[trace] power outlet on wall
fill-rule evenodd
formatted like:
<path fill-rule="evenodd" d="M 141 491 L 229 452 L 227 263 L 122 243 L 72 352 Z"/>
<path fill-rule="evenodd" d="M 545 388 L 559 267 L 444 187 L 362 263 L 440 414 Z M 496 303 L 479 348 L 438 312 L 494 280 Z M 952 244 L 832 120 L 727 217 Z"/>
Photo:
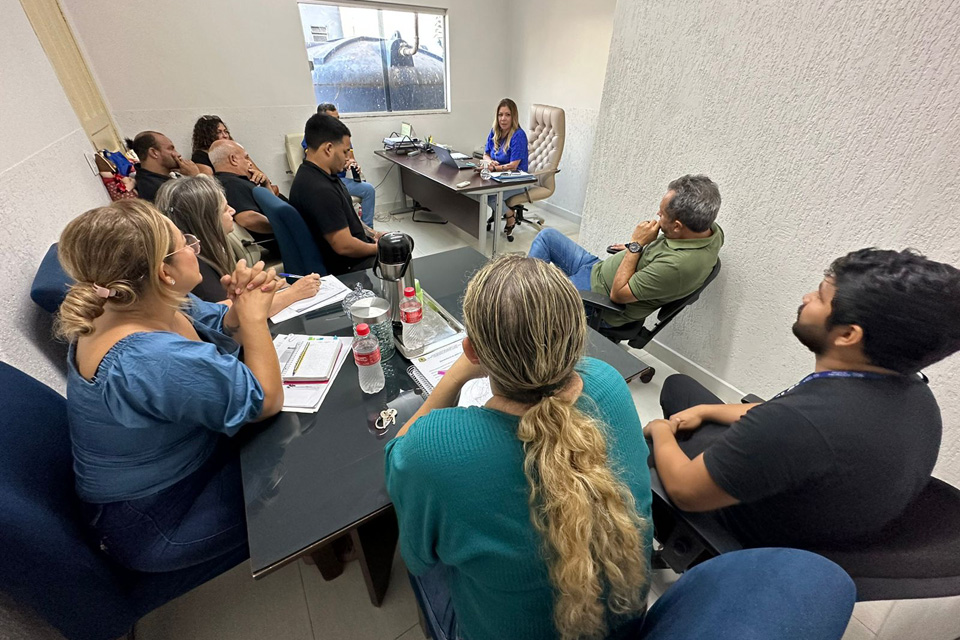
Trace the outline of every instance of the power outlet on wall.
<path fill-rule="evenodd" d="M 95 158 L 95 154 L 83 153 L 84 157 L 93 174 L 98 176 L 99 172 L 96 163 Z"/>

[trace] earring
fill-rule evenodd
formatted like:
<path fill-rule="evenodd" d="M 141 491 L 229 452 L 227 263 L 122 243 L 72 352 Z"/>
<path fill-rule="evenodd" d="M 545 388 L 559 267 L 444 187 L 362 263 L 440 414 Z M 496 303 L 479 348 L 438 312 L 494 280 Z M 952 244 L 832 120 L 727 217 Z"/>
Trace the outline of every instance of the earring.
<path fill-rule="evenodd" d="M 170 285 L 174 285 L 176 284 L 175 280 L 171 278 L 171 279 L 168 280 L 168 282 Z"/>

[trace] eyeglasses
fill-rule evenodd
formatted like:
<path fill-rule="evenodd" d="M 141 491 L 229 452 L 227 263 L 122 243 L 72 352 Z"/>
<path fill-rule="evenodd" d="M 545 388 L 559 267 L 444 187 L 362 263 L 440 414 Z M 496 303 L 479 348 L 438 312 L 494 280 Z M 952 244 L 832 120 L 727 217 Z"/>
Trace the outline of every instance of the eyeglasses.
<path fill-rule="evenodd" d="M 186 249 L 190 249 L 195 255 L 200 255 L 200 242 L 198 238 L 191 234 L 184 234 L 185 246 L 164 256 L 165 259 L 177 253 Z"/>

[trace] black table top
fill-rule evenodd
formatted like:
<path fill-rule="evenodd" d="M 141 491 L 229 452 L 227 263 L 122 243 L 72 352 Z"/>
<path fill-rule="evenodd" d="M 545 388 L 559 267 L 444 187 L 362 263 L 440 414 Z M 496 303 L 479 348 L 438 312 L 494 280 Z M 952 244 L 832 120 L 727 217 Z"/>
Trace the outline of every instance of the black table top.
<path fill-rule="evenodd" d="M 282 413 L 247 440 L 240 451 L 251 563 L 254 577 L 260 578 L 305 554 L 391 504 L 384 478 L 384 445 L 423 402 L 416 383 L 405 372 L 410 363 L 398 353 L 384 364 L 386 384 L 380 393 L 366 395 L 359 389 L 357 367 L 349 355 L 317 414 Z M 460 321 L 462 295 L 471 276 L 487 261 L 484 256 L 470 247 L 414 259 L 413 268 L 425 291 Z M 352 336 L 352 325 L 338 305 L 294 318 L 272 328 L 274 333 Z M 627 380 L 637 375 L 646 365 L 590 329 L 587 353 L 614 366 Z M 373 425 L 380 412 L 389 406 L 398 409 L 397 424 L 379 436 Z M 361 281 L 365 288 L 377 291 L 371 271 L 337 276 L 347 287 Z"/>

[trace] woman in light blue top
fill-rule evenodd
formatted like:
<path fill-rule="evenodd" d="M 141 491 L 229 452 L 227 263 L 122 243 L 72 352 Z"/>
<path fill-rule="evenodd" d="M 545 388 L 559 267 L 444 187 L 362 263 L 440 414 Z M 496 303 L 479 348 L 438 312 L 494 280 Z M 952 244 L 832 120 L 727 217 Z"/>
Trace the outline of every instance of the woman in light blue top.
<path fill-rule="evenodd" d="M 644 612 L 652 541 L 650 476 L 646 463 L 649 454 L 630 392 L 617 370 L 600 361 L 584 357 L 586 325 L 579 294 L 560 269 L 539 260 L 510 255 L 489 263 L 471 278 L 462 307 L 467 334 L 463 355 L 443 377 L 421 408 L 386 447 L 386 483 L 399 518 L 401 551 L 409 571 L 419 576 L 433 611 L 454 611 L 443 623 L 448 636 L 473 640 L 536 640 L 604 637 L 607 632 L 637 623 Z M 467 380 L 488 375 L 493 396 L 483 407 L 457 407 L 457 396 Z"/>
<path fill-rule="evenodd" d="M 528 143 L 526 134 L 520 126 L 517 105 L 512 99 L 504 98 L 498 104 L 495 121 L 487 140 L 484 155 L 484 162 L 491 171 L 528 171 Z M 524 187 L 503 192 L 504 210 L 506 224 L 504 231 L 509 241 L 513 241 L 512 233 L 516 225 L 515 212 L 505 205 L 506 200 L 514 195 L 521 193 L 526 189 Z M 487 198 L 491 208 L 496 208 L 496 195 Z M 499 214 L 495 211 L 494 218 Z"/>
<path fill-rule="evenodd" d="M 77 489 L 101 549 L 127 568 L 148 572 L 175 571 L 213 560 L 247 545 L 237 452 L 228 440 L 245 424 L 277 414 L 282 405 L 282 387 L 278 363 L 266 320 L 278 281 L 261 263 L 250 269 L 241 261 L 234 272 L 222 278 L 231 306 L 206 303 L 188 293 L 200 282 L 197 239 L 183 234 L 150 204 L 142 200 L 124 200 L 84 213 L 67 226 L 60 238 L 59 257 L 66 272 L 75 280 L 59 310 L 58 332 L 69 341 L 67 399 Z M 243 346 L 243 362 L 237 357 Z"/>

